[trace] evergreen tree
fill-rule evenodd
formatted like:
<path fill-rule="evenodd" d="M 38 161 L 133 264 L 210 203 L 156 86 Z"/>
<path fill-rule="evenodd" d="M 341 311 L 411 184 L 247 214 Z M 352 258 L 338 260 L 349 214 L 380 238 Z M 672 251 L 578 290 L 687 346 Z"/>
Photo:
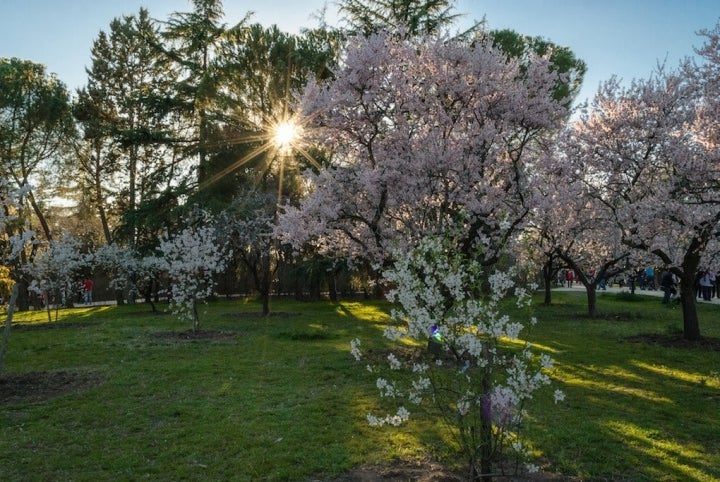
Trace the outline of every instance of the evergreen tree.
<path fill-rule="evenodd" d="M 411 36 L 424 35 L 432 35 L 443 32 L 457 21 L 461 15 L 453 12 L 455 0 L 341 0 L 339 4 L 340 12 L 346 14 L 345 20 L 348 25 L 348 30 L 351 35 L 370 35 L 381 31 L 398 32 L 402 29 L 406 29 L 407 34 Z M 461 37 L 466 37 L 479 28 L 482 23 L 476 22 L 466 31 L 457 35 Z"/>
<path fill-rule="evenodd" d="M 52 240 L 52 233 L 46 214 L 44 203 L 53 193 L 40 187 L 52 185 L 47 178 L 57 173 L 65 150 L 74 133 L 67 87 L 53 75 L 49 75 L 43 65 L 14 58 L 1 58 L 0 63 L 0 175 L 10 180 L 17 187 L 33 187 L 26 191 L 25 197 L 47 240 Z M 31 212 L 21 212 L 22 215 L 29 216 Z"/>
<path fill-rule="evenodd" d="M 181 183 L 183 157 L 178 153 L 182 142 L 178 141 L 183 125 L 174 113 L 173 86 L 177 80 L 177 73 L 169 59 L 156 48 L 159 38 L 159 29 L 144 8 L 137 15 L 117 18 L 110 23 L 110 33 L 101 32 L 92 47 L 92 65 L 88 72 L 88 86 L 79 92 L 75 112 L 83 127 L 86 145 L 78 150 L 86 185 L 92 193 L 92 202 L 102 205 L 111 193 L 116 201 L 115 209 L 124 215 L 119 231 L 124 241 L 132 245 L 137 244 L 141 222 L 136 215 L 138 206 L 169 186 Z M 105 226 L 105 237 L 109 238 L 110 228 Z M 119 185 L 113 187 L 112 182 L 117 180 L 119 175 Z"/>

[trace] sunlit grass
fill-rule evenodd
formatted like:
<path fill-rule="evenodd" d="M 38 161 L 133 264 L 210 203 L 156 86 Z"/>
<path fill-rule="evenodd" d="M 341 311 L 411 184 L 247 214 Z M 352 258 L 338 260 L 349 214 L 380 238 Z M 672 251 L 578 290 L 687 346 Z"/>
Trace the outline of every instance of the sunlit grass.
<path fill-rule="evenodd" d="M 575 386 L 581 388 L 609 393 L 614 392 L 620 394 L 624 394 L 661 403 L 672 403 L 672 401 L 659 393 L 647 387 L 647 380 L 638 374 L 615 366 L 601 368 L 592 366 L 579 369 L 572 367 L 562 367 L 562 375 L 557 378 L 568 386 Z"/>
<path fill-rule="evenodd" d="M 690 444 L 667 438 L 667 434 L 654 429 L 649 429 L 627 422 L 608 421 L 606 425 L 608 430 L 615 438 L 623 440 L 625 445 L 640 453 L 644 459 L 654 461 L 660 466 L 650 471 L 656 480 L 710 480 L 707 473 L 698 467 L 705 455 L 703 451 L 704 447 L 696 444 Z M 681 477 L 669 477 L 670 473 L 676 474 Z"/>
<path fill-rule="evenodd" d="M 713 389 L 720 390 L 720 373 L 710 373 L 710 375 L 686 370 L 681 370 L 669 368 L 665 366 L 651 365 L 641 361 L 635 361 L 633 364 L 637 367 L 659 375 L 687 383 L 702 385 Z"/>

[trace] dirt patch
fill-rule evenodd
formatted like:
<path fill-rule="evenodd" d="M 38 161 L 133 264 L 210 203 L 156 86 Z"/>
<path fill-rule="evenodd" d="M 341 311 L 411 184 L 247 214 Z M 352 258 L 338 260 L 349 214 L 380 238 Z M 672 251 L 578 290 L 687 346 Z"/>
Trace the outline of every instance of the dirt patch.
<path fill-rule="evenodd" d="M 339 477 L 322 479 L 318 478 L 310 480 L 313 482 L 372 482 L 376 481 L 389 482 L 407 482 L 411 481 L 420 482 L 459 482 L 465 480 L 459 473 L 454 473 L 444 468 L 440 464 L 430 462 L 421 464 L 397 461 L 385 466 L 372 465 L 359 467 Z"/>
<path fill-rule="evenodd" d="M 583 320 L 596 321 L 600 320 L 614 322 L 633 322 L 642 320 L 642 315 L 639 313 L 629 313 L 625 312 L 613 313 L 599 313 L 592 317 L 587 312 L 570 314 L 567 317 L 572 320 L 582 319 Z"/>
<path fill-rule="evenodd" d="M 698 349 L 712 351 L 720 351 L 720 338 L 704 337 L 696 341 L 689 341 L 685 339 L 679 334 L 641 334 L 626 338 L 627 342 L 653 344 L 667 347 L 685 349 Z"/>
<path fill-rule="evenodd" d="M 73 393 L 83 391 L 100 385 L 105 382 L 100 374 L 92 372 L 80 372 L 58 371 L 56 372 L 33 372 L 17 375 L 8 375 L 0 377 L 0 404 L 42 402 L 67 393 Z"/>
<path fill-rule="evenodd" d="M 414 462 L 395 461 L 385 466 L 375 465 L 360 466 L 347 473 L 335 478 L 312 478 L 309 482 L 441 482 L 462 482 L 468 479 L 467 471 L 452 470 L 436 462 L 429 461 L 424 463 Z M 582 479 L 541 471 L 536 473 L 513 476 L 494 475 L 493 480 L 500 482 L 528 482 L 532 481 L 539 482 L 576 482 Z"/>
<path fill-rule="evenodd" d="M 153 334 L 154 337 L 166 340 L 179 340 L 183 341 L 194 340 L 224 340 L 231 339 L 237 336 L 236 332 L 210 330 L 199 330 L 195 331 L 191 329 L 180 332 L 158 332 Z"/>

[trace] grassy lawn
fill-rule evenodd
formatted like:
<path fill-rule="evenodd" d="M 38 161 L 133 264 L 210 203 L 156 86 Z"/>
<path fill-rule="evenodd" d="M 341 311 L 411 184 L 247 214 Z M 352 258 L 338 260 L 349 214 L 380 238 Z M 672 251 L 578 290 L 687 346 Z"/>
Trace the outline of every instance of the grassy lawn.
<path fill-rule="evenodd" d="M 281 480 L 302 481 L 332 479 L 356 466 L 447 455 L 441 444 L 442 428 L 418 421 L 401 428 L 368 428 L 364 415 L 378 403 L 373 377 L 349 356 L 349 340 L 358 336 L 366 347 L 380 347 L 389 305 L 381 302 L 275 302 L 273 317 L 259 318 L 259 305 L 245 301 L 219 301 L 206 306 L 202 327 L 211 336 L 196 339 L 179 336 L 191 326 L 167 314 L 152 314 L 146 305 L 80 308 L 61 311 L 59 323 L 48 324 L 44 312 L 17 313 L 0 384 L 0 480 Z M 526 432 L 545 469 L 586 480 L 720 481 L 720 352 L 701 347 L 667 346 L 662 342 L 681 330 L 681 309 L 664 307 L 656 297 L 628 301 L 611 294 L 600 294 L 598 319 L 586 319 L 583 294 L 555 292 L 553 307 L 535 306 L 539 325 L 525 332 L 527 339 L 554 357 L 556 383 L 536 398 Z M 41 373 L 55 383 L 56 392 L 9 396 L 12 383 Z M 720 305 L 700 305 L 702 335 L 720 339 Z M 567 394 L 566 402 L 555 406 L 549 393 L 559 387 Z M 663 335 L 637 340 L 637 335 Z M 445 458 L 448 465 L 463 462 Z"/>

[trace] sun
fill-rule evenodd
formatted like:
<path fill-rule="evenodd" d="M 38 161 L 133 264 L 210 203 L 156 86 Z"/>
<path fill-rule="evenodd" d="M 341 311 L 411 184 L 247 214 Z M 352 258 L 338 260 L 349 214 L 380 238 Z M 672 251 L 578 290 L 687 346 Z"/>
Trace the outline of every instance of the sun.
<path fill-rule="evenodd" d="M 278 123 L 273 129 L 273 136 L 272 141 L 276 148 L 281 152 L 286 152 L 292 149 L 293 145 L 300 137 L 300 128 L 293 120 L 287 120 Z"/>
<path fill-rule="evenodd" d="M 255 134 L 245 135 L 233 141 L 238 144 L 247 143 L 257 144 L 254 148 L 240 159 L 221 170 L 202 183 L 201 188 L 207 188 L 216 181 L 228 175 L 248 162 L 261 156 L 267 156 L 267 166 L 273 163 L 279 168 L 281 178 L 286 163 L 294 163 L 296 155 L 303 158 L 306 162 L 318 169 L 321 165 L 307 149 L 307 139 L 308 131 L 305 127 L 306 120 L 299 116 L 289 116 L 283 116 L 282 120 L 269 120 L 265 122 L 265 128 Z"/>

